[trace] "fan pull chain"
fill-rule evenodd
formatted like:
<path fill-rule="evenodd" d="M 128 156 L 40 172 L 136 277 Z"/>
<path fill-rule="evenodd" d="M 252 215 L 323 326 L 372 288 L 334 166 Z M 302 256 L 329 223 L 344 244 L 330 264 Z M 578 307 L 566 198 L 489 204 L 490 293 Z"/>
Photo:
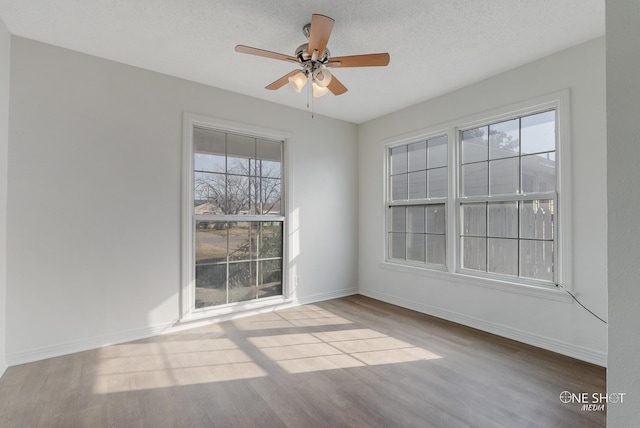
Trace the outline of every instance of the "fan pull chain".
<path fill-rule="evenodd" d="M 313 97 L 312 95 L 312 83 L 313 81 L 311 76 L 309 76 L 307 87 L 307 108 L 311 110 L 311 114 L 312 120 L 314 117 Z"/>

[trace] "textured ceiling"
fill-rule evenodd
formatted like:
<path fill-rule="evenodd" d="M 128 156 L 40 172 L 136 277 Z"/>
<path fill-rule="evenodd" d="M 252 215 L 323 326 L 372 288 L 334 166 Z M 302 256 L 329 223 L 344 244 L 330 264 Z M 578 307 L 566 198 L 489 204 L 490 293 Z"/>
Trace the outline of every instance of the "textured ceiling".
<path fill-rule="evenodd" d="M 315 113 L 359 123 L 437 96 L 558 51 L 604 35 L 604 0 L 285 0 L 19 0 L 0 0 L 0 16 L 13 34 L 301 109 L 307 109 L 306 93 L 296 94 L 288 85 L 277 91 L 264 90 L 265 86 L 295 68 L 294 64 L 233 52 L 237 43 L 292 55 L 297 46 L 307 41 L 300 30 L 314 12 L 336 19 L 328 46 L 333 56 L 389 52 L 391 59 L 389 67 L 337 69 L 333 72 L 350 91 L 338 97 L 329 94 L 314 101 Z"/>

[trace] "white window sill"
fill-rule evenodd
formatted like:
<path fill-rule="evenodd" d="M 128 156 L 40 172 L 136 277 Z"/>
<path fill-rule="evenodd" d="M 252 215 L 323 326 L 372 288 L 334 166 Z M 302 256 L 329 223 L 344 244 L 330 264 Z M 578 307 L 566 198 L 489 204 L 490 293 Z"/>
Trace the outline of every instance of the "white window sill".
<path fill-rule="evenodd" d="M 481 277 L 459 273 L 453 273 L 448 271 L 428 268 L 384 261 L 378 263 L 382 269 L 417 276 L 424 278 L 431 278 L 443 281 L 453 282 L 459 284 L 471 286 L 478 286 L 506 292 L 525 295 L 557 301 L 570 303 L 574 300 L 564 291 L 558 287 L 553 287 L 539 286 L 488 278 Z"/>

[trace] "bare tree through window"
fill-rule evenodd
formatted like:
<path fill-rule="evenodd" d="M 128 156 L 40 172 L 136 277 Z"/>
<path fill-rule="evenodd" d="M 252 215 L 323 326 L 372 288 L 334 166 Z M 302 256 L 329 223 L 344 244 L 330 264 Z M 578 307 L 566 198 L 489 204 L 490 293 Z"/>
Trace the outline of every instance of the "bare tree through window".
<path fill-rule="evenodd" d="M 196 308 L 218 305 L 262 298 L 282 294 L 283 239 L 282 195 L 282 142 L 263 140 L 197 128 L 195 134 L 194 183 L 194 201 L 196 257 Z"/>

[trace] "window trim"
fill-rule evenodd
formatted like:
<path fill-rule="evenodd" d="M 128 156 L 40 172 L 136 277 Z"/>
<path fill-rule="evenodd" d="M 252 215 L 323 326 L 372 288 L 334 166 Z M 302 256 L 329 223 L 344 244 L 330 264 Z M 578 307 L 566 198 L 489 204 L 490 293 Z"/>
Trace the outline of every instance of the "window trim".
<path fill-rule="evenodd" d="M 182 152 L 181 245 L 181 273 L 179 321 L 184 322 L 262 308 L 287 302 L 291 300 L 289 261 L 289 231 L 288 223 L 290 178 L 288 162 L 288 146 L 287 141 L 290 137 L 287 132 L 248 125 L 241 123 L 184 112 L 183 119 Z M 260 299 L 204 308 L 195 308 L 195 238 L 192 232 L 195 226 L 195 222 L 193 202 L 194 192 L 193 162 L 194 154 L 194 144 L 193 131 L 195 127 L 206 128 L 219 131 L 247 135 L 252 137 L 283 141 L 282 160 L 283 165 L 281 183 L 282 188 L 281 217 L 284 217 L 283 226 L 282 286 L 283 290 L 282 296 L 275 296 Z M 251 221 L 257 216 L 241 216 L 243 221 Z M 269 216 L 263 216 L 259 221 L 267 221 Z"/>
<path fill-rule="evenodd" d="M 571 126 L 570 95 L 569 88 L 538 97 L 454 119 L 438 125 L 391 137 L 381 140 L 383 153 L 383 204 L 382 225 L 383 235 L 380 264 L 384 268 L 467 284 L 544 297 L 552 296 L 554 300 L 566 300 L 566 294 L 559 287 L 533 280 L 505 277 L 489 273 L 481 276 L 478 272 L 460 269 L 459 237 L 460 229 L 460 201 L 471 202 L 473 198 L 459 196 L 460 183 L 459 164 L 460 149 L 459 138 L 459 131 L 548 110 L 556 110 L 557 145 L 556 150 L 557 167 L 555 200 L 558 205 L 558 211 L 555 220 L 556 245 L 554 258 L 556 283 L 569 290 L 573 290 L 572 265 L 572 236 L 570 220 L 572 215 L 571 198 L 572 175 L 570 130 Z M 389 160 L 389 152 L 390 148 L 437 135 L 448 135 L 448 195 L 446 199 L 447 215 L 447 254 L 446 269 L 434 269 L 433 265 L 412 264 L 388 258 L 388 209 L 390 205 Z M 495 196 L 495 200 L 505 200 L 511 197 Z M 519 195 L 514 199 L 522 199 Z"/>

